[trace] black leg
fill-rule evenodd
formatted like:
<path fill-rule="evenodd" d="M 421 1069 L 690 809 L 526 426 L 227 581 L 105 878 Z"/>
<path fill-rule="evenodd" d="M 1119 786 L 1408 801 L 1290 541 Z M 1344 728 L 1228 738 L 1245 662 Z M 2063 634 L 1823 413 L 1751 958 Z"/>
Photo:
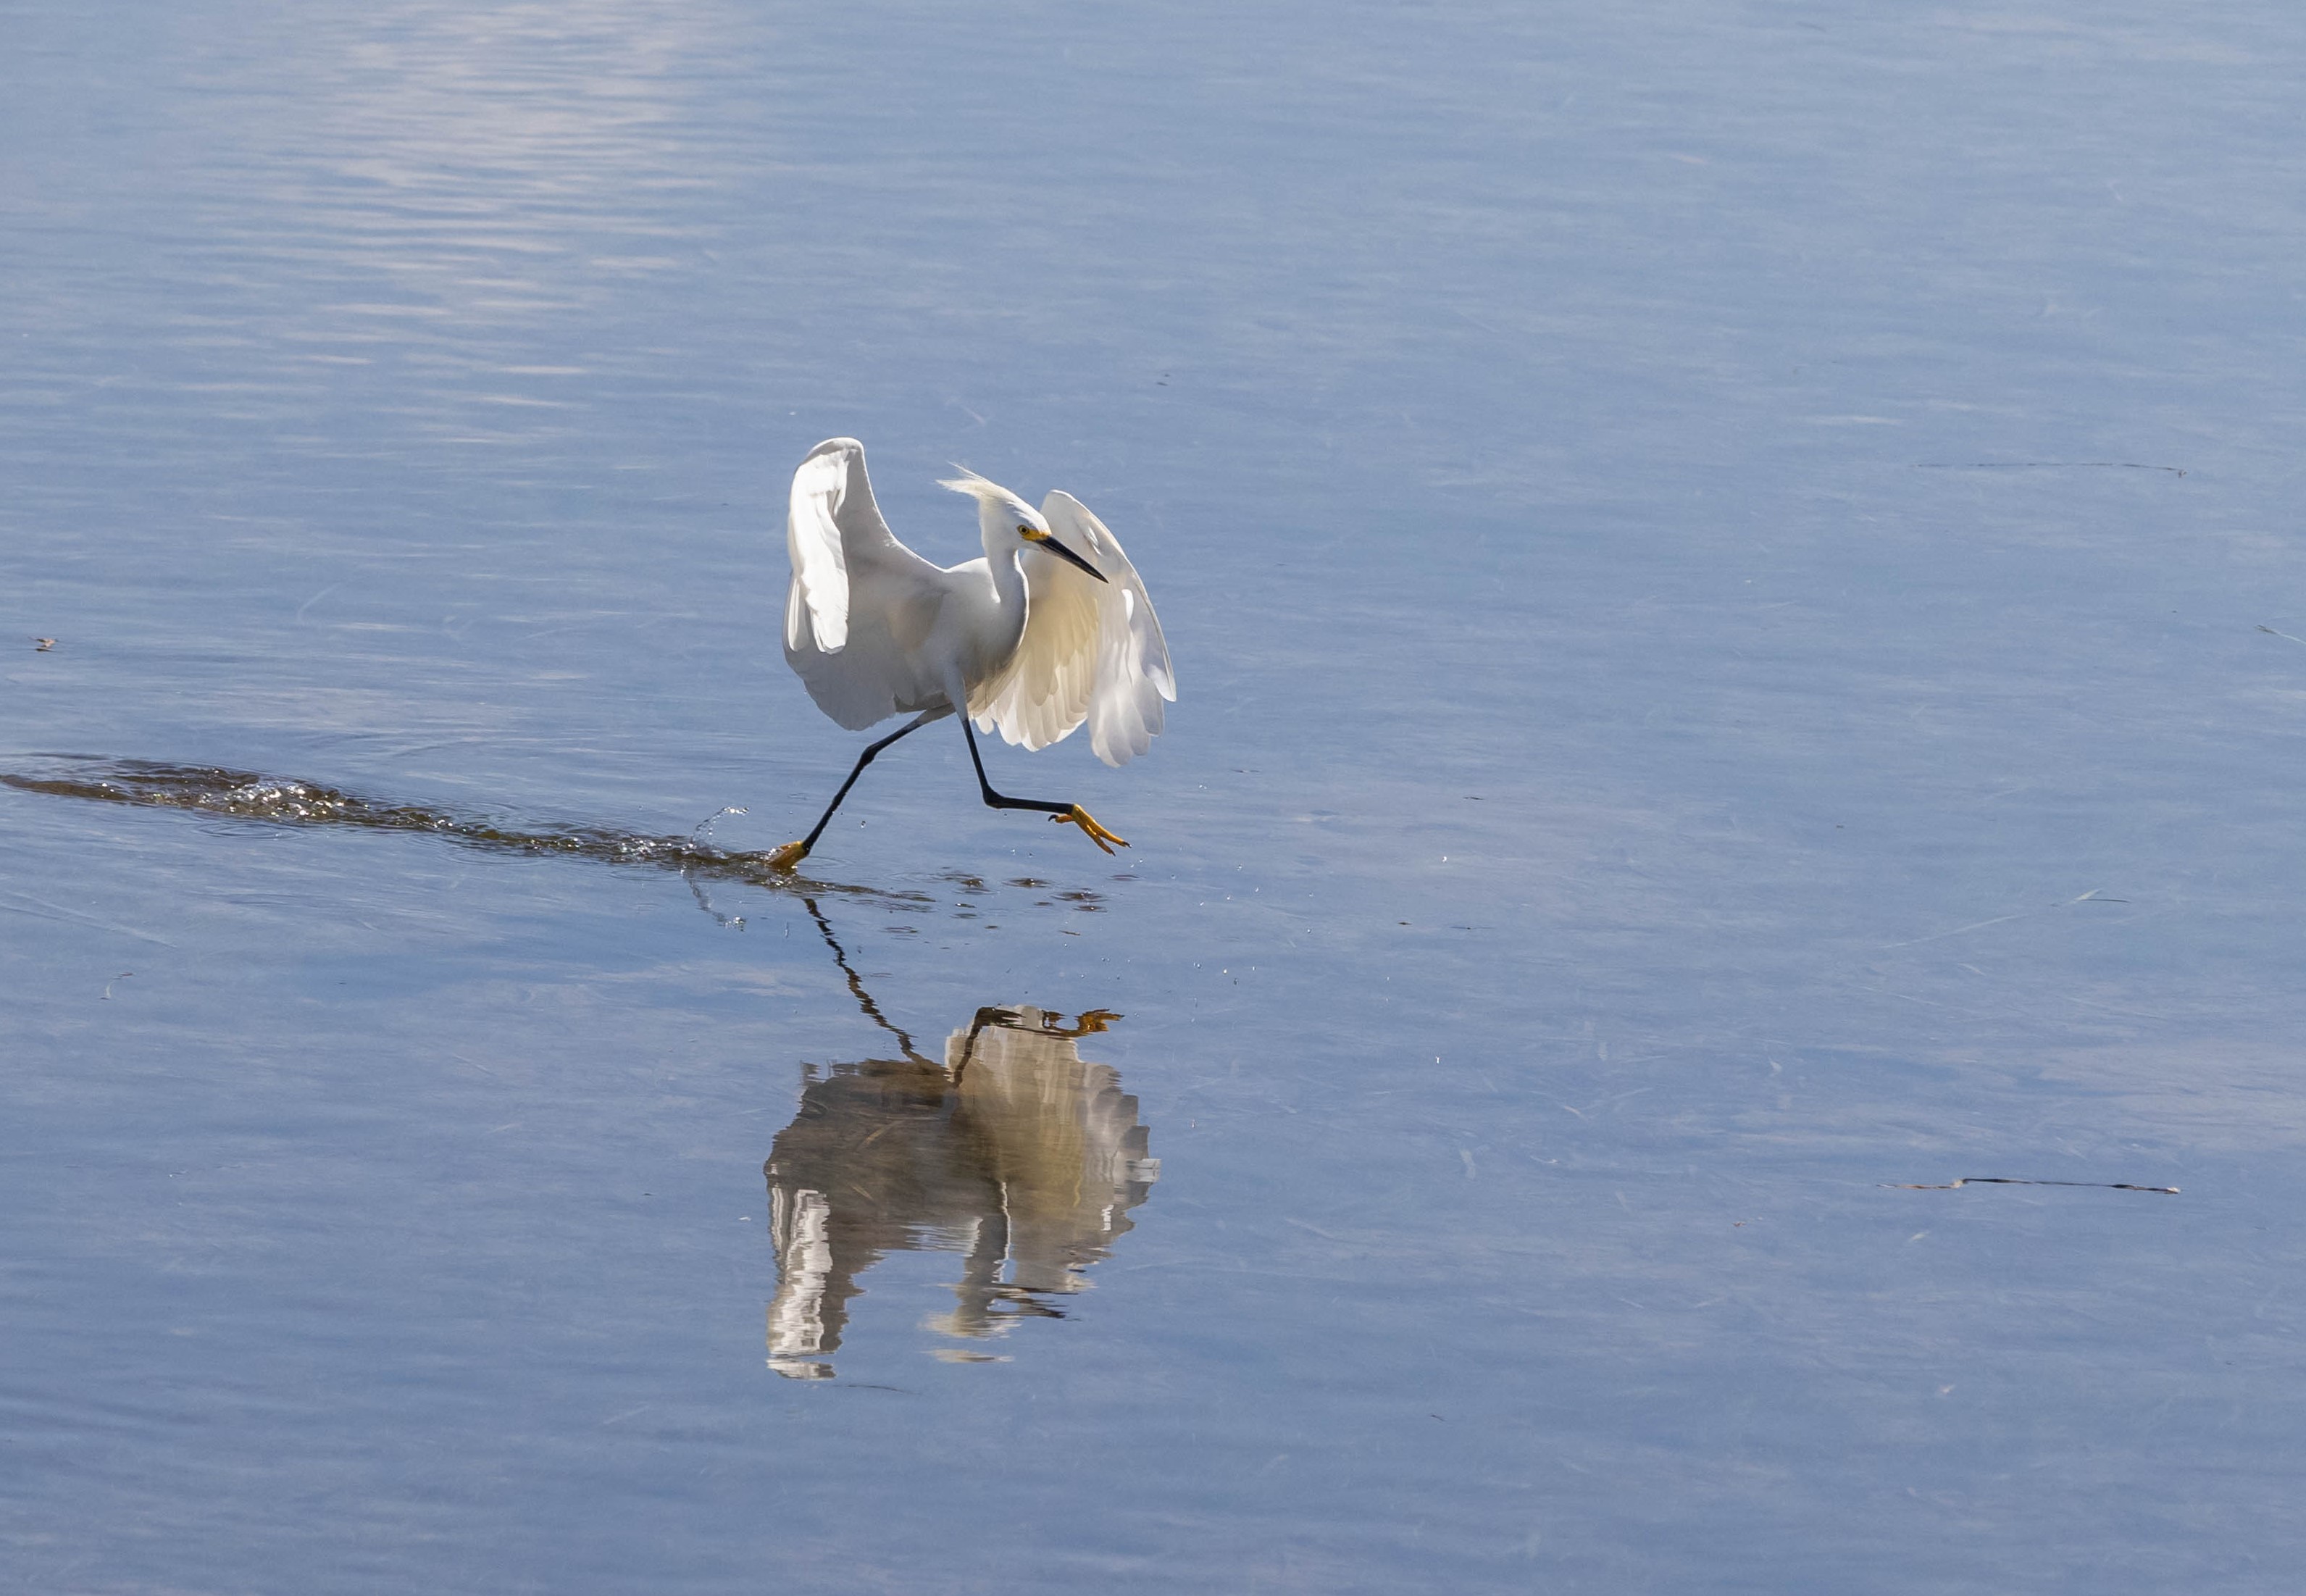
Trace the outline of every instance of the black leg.
<path fill-rule="evenodd" d="M 1129 843 L 1101 826 L 1076 804 L 1015 798 L 997 793 L 988 783 L 968 715 L 963 713 L 961 721 L 985 804 L 996 808 L 1034 810 L 1049 814 L 1055 823 L 1077 824 L 1105 853 L 1113 853 L 1115 844 L 1125 848 Z"/>
<path fill-rule="evenodd" d="M 770 857 L 769 864 L 775 868 L 790 868 L 811 851 L 833 816 L 869 764 L 881 752 L 911 732 L 952 712 L 949 708 L 927 711 L 895 732 L 867 746 L 859 755 L 851 771 L 810 832 L 799 842 L 787 844 Z"/>
<path fill-rule="evenodd" d="M 969 748 L 979 783 L 984 802 L 992 807 L 1029 809 L 1067 817 L 1075 807 L 1072 804 L 1008 797 L 995 792 L 989 785 L 969 720 L 964 715 L 961 721 Z"/>

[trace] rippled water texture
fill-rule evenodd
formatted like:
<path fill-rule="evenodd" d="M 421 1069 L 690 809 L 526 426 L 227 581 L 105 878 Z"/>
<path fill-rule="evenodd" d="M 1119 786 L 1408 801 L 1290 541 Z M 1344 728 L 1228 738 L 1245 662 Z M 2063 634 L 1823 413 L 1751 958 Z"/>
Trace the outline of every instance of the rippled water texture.
<path fill-rule="evenodd" d="M 1357 6 L 262 5 L 0 6 L 0 1589 L 29 1592 L 2269 1592 L 2296 1587 L 2304 1476 L 2300 772 L 2306 705 L 2298 104 L 2306 30 L 2293 7 Z M 788 474 L 831 434 L 860 436 L 898 533 L 944 563 L 975 552 L 969 508 L 932 484 L 959 461 L 1029 495 L 1072 491 L 1123 537 L 1161 609 L 1182 696 L 1150 755 L 1114 772 L 1077 746 L 987 754 L 996 786 L 1082 804 L 1133 845 L 1110 859 L 1070 828 L 986 810 L 950 723 L 876 763 L 798 879 L 769 872 L 855 757 L 779 658 Z"/>

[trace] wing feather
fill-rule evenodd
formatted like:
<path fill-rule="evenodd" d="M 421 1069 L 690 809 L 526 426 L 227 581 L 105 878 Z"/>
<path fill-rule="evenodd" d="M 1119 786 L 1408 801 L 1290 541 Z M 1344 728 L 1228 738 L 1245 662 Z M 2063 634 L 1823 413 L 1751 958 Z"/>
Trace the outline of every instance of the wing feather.
<path fill-rule="evenodd" d="M 1164 704 L 1176 699 L 1174 670 L 1157 615 L 1145 585 L 1118 540 L 1098 517 L 1069 494 L 1054 491 L 1044 502 L 1044 516 L 1059 537 L 1070 539 L 1109 579 L 1097 590 L 1102 613 L 1096 685 L 1089 716 L 1093 751 L 1108 765 L 1116 766 L 1146 751 L 1165 723 Z"/>
<path fill-rule="evenodd" d="M 1115 767 L 1146 751 L 1164 723 L 1163 702 L 1175 700 L 1174 672 L 1149 595 L 1118 541 L 1097 516 L 1069 494 L 1055 491 L 1044 500 L 1043 516 L 1055 537 L 1090 561 L 1108 579 L 1101 584 L 1037 548 L 1024 555 L 1029 597 L 1025 635 L 1006 669 L 973 695 L 969 710 L 979 727 L 1030 749 L 1046 747 L 1088 723 L 1093 752 Z"/>
<path fill-rule="evenodd" d="M 897 712 L 926 708 L 943 696 L 940 685 L 927 680 L 913 651 L 930 631 L 943 596 L 942 571 L 897 541 L 877 508 L 867 472 L 862 444 L 840 437 L 818 444 L 795 473 L 789 501 L 788 547 L 792 570 L 785 622 L 785 657 L 828 716 L 850 730 L 862 730 Z"/>
<path fill-rule="evenodd" d="M 1094 687 L 1099 612 L 1092 590 L 1100 585 L 1068 564 L 1029 545 L 1021 554 L 1029 594 L 1026 624 L 1018 645 L 1004 667 L 971 693 L 971 714 L 981 730 L 999 732 L 1008 742 L 1036 751 L 1069 736 L 1086 718 Z"/>

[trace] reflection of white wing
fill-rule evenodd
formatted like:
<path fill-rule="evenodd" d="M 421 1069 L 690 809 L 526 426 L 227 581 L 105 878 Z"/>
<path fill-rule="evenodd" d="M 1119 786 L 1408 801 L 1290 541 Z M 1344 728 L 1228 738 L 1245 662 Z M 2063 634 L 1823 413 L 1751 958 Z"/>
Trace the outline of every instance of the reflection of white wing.
<path fill-rule="evenodd" d="M 845 437 L 820 443 L 795 473 L 790 497 L 788 542 L 792 569 L 784 633 L 785 655 L 823 711 L 845 729 L 860 730 L 901 710 L 925 708 L 943 696 L 940 684 L 927 681 L 911 658 L 932 627 L 943 591 L 940 570 L 898 542 L 878 511 L 867 474 L 862 444 Z"/>
<path fill-rule="evenodd" d="M 1032 750 L 1046 747 L 1089 722 L 1093 750 L 1108 765 L 1117 766 L 1145 751 L 1164 723 L 1163 700 L 1175 701 L 1174 674 L 1159 625 L 1141 579 L 1108 528 L 1070 494 L 1053 491 L 1041 508 L 1055 539 L 1083 556 L 1108 579 L 1100 584 L 1042 550 L 1028 548 L 1023 557 L 1030 597 L 1025 633 L 1008 666 L 973 694 L 969 711 L 979 727 Z"/>
<path fill-rule="evenodd" d="M 980 1139 L 980 1154 L 1000 1190 L 1000 1210 L 1007 1224 L 1012 1284 L 1029 1291 L 1076 1293 L 1089 1284 L 1081 1270 L 1105 1257 L 1115 1238 L 1132 1227 L 1126 1211 L 1145 1200 L 1147 1187 L 1159 1177 L 1159 1161 L 1149 1156 L 1149 1131 L 1138 1122 L 1138 1099 L 1121 1091 L 1118 1073 L 1109 1066 L 1080 1059 L 1073 1038 L 1042 1028 L 1057 1018 L 1026 1005 L 1014 1011 L 1015 1023 L 957 1029 L 946 1042 L 947 1070 L 959 1079 L 958 1093 L 969 1124 Z"/>
<path fill-rule="evenodd" d="M 826 1325 L 824 1296 L 833 1268 L 828 1199 L 819 1191 L 780 1187 L 771 1181 L 771 1232 L 779 1253 L 779 1287 L 766 1312 L 769 1366 L 790 1378 L 830 1378 L 833 1371 L 831 1364 L 817 1360 L 839 1336 Z"/>

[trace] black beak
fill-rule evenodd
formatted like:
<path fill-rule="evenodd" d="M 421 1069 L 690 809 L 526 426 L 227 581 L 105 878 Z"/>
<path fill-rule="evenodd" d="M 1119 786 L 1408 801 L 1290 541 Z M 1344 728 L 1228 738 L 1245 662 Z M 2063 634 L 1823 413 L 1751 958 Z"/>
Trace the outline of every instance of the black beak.
<path fill-rule="evenodd" d="M 1048 537 L 1038 540 L 1038 547 L 1059 557 L 1101 583 L 1108 580 L 1106 576 L 1082 557 L 1053 537 Z"/>

